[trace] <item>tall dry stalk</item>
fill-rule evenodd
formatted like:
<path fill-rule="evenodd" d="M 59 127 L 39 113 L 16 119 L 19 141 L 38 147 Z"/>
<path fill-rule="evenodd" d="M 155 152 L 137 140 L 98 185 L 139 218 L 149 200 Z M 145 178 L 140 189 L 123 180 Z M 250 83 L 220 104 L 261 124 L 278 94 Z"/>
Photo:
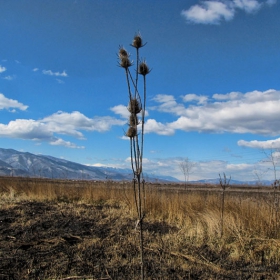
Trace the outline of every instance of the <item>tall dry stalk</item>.
<path fill-rule="evenodd" d="M 231 178 L 231 176 L 228 180 L 225 173 L 223 173 L 223 180 L 220 174 L 219 173 L 220 180 L 219 178 L 220 185 L 222 189 L 221 207 L 221 227 L 220 232 L 221 230 L 221 237 L 223 236 L 224 226 L 224 212 L 225 196 L 225 192 L 227 187 L 228 189 Z"/>
<path fill-rule="evenodd" d="M 179 167 L 183 174 L 184 174 L 185 182 L 185 190 L 187 189 L 187 185 L 189 181 L 189 177 L 192 170 L 195 165 L 195 163 L 191 162 L 189 158 L 187 156 L 183 161 L 179 162 Z"/>
<path fill-rule="evenodd" d="M 274 221 L 274 237 L 277 238 L 278 238 L 278 231 L 279 219 L 280 201 L 279 194 L 280 184 L 280 180 L 275 180 L 273 184 L 273 190 L 274 188 L 273 195 L 273 206 L 275 218 Z"/>
<path fill-rule="evenodd" d="M 145 216 L 145 192 L 145 182 L 143 178 L 143 171 L 142 167 L 143 159 L 144 135 L 145 112 L 146 108 L 146 75 L 149 74 L 150 70 L 145 60 L 140 60 L 139 50 L 146 44 L 143 44 L 141 35 L 139 33 L 135 35 L 131 46 L 135 48 L 136 52 L 136 70 L 135 77 L 131 74 L 130 67 L 134 64 L 130 59 L 130 55 L 125 48 L 121 46 L 118 53 L 119 59 L 119 66 L 124 68 L 128 90 L 129 102 L 127 108 L 130 114 L 129 121 L 128 120 L 129 127 L 125 135 L 130 138 L 130 148 L 131 166 L 133 173 L 133 179 L 132 183 L 134 192 L 134 199 L 138 217 L 137 226 L 139 226 L 139 233 L 141 273 L 141 279 L 144 279 L 144 259 L 143 236 L 143 220 Z M 143 77 L 143 92 L 141 96 L 139 89 L 139 74 Z"/>

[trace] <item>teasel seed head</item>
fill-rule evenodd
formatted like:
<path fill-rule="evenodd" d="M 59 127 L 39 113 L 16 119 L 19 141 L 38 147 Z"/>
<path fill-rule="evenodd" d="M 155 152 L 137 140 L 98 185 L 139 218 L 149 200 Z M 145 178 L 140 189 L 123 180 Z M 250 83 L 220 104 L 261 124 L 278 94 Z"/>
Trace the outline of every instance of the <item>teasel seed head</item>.
<path fill-rule="evenodd" d="M 123 68 L 128 69 L 131 65 L 132 67 L 132 63 L 129 58 L 130 57 L 124 57 L 126 56 L 120 58 L 120 60 L 119 65 Z"/>
<path fill-rule="evenodd" d="M 132 114 L 136 114 L 140 113 L 142 109 L 141 106 L 141 105 L 137 99 L 131 99 L 128 106 L 128 111 Z"/>
<path fill-rule="evenodd" d="M 123 46 L 121 46 L 119 47 L 119 51 L 118 55 L 120 59 L 127 58 L 130 56 L 130 55 Z"/>
<path fill-rule="evenodd" d="M 126 136 L 130 138 L 134 138 L 137 134 L 137 129 L 134 127 L 129 127 L 127 132 L 126 135 Z"/>
<path fill-rule="evenodd" d="M 130 126 L 134 126 L 134 127 L 138 125 L 139 124 L 137 115 L 135 114 L 131 114 L 129 118 L 129 124 Z"/>
<path fill-rule="evenodd" d="M 149 68 L 145 60 L 143 60 L 140 64 L 138 69 L 138 73 L 144 76 L 145 76 L 150 73 L 151 70 Z"/>
<path fill-rule="evenodd" d="M 142 47 L 143 47 L 142 41 L 142 37 L 141 37 L 140 33 L 139 33 L 135 35 L 133 41 L 132 46 L 136 48 L 137 49 L 141 48 Z"/>

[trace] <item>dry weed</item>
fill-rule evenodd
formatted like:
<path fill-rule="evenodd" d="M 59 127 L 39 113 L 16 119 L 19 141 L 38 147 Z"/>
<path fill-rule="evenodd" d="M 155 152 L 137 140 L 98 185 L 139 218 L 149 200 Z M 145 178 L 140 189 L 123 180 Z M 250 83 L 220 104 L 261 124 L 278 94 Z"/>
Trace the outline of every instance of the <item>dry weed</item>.
<path fill-rule="evenodd" d="M 61 279 L 72 276 L 89 276 L 93 279 L 107 278 L 112 279 L 137 279 L 139 275 L 138 246 L 138 232 L 135 226 L 136 210 L 132 207 L 134 197 L 129 184 L 101 182 L 83 182 L 40 180 L 9 178 L 0 178 L 0 273 L 1 279 Z M 271 238 L 274 229 L 273 220 L 269 218 L 271 214 L 271 207 L 266 201 L 266 193 L 240 193 L 228 192 L 224 207 L 224 235 L 220 237 L 220 191 L 194 191 L 147 185 L 147 214 L 144 229 L 144 248 L 147 259 L 146 279 L 275 279 L 279 276 L 280 240 Z"/>

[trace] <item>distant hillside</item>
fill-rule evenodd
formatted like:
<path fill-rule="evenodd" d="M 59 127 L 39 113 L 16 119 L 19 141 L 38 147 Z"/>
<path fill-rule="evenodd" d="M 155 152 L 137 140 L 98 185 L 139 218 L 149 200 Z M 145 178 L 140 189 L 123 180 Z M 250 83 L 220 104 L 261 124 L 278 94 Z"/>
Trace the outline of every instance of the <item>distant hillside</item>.
<path fill-rule="evenodd" d="M 128 169 L 119 169 L 107 167 L 96 167 L 88 166 L 73 162 L 45 155 L 37 155 L 26 152 L 21 152 L 11 149 L 6 149 L 0 148 L 0 176 L 14 176 L 37 177 L 64 179 L 74 179 L 97 180 L 104 180 L 108 179 L 113 180 L 132 180 L 132 171 Z M 177 179 L 169 176 L 158 176 L 156 180 L 163 181 L 178 181 Z M 155 181 L 156 179 L 149 175 L 148 174 L 149 181 Z"/>
<path fill-rule="evenodd" d="M 46 155 L 37 155 L 27 152 L 20 152 L 13 149 L 6 149 L 0 148 L 0 176 L 12 176 L 35 177 L 62 179 L 69 179 L 100 180 L 132 180 L 132 171 L 129 169 L 122 169 L 110 167 L 96 167 L 84 165 L 58 158 Z M 179 180 L 171 176 L 156 175 L 157 176 L 144 173 L 145 180 L 152 182 L 180 182 Z M 231 180 L 230 185 L 256 185 L 258 181 L 245 181 Z M 195 181 L 191 181 L 188 183 L 200 183 L 219 184 L 219 178 L 215 179 L 206 179 Z M 265 186 L 271 185 L 273 181 L 266 180 L 261 182 Z"/>
<path fill-rule="evenodd" d="M 252 186 L 262 184 L 260 185 L 267 186 L 271 186 L 271 185 L 273 182 L 273 180 L 264 180 L 260 182 L 258 181 L 244 181 L 234 180 L 230 180 L 230 185 L 247 185 Z M 217 179 L 204 179 L 196 181 L 192 181 L 195 183 L 199 183 L 206 184 L 206 183 L 211 184 L 220 184 L 219 178 L 215 178 Z"/>

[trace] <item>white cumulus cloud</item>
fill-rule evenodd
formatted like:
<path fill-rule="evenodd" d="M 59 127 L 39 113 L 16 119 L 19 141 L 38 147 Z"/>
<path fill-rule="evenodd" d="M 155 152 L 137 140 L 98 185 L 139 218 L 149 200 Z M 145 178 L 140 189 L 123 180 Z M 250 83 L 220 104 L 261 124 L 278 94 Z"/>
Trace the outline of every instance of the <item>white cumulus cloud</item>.
<path fill-rule="evenodd" d="M 19 109 L 23 111 L 27 109 L 28 107 L 28 106 L 21 103 L 16 100 L 10 99 L 4 96 L 4 94 L 0 93 L 0 110 L 3 109 Z"/>
<path fill-rule="evenodd" d="M 263 149 L 280 149 L 280 138 L 276 138 L 278 139 L 262 141 L 254 140 L 250 141 L 240 140 L 238 141 L 238 145 L 240 146 L 252 148 Z"/>
<path fill-rule="evenodd" d="M 222 19 L 229 20 L 231 20 L 234 16 L 234 10 L 230 6 L 225 3 L 217 1 L 204 1 L 199 5 L 195 5 L 191 7 L 187 10 L 182 10 L 182 14 L 186 19 L 189 22 L 197 23 L 210 24 L 215 24 L 219 23 Z"/>
<path fill-rule="evenodd" d="M 42 73 L 46 75 L 61 77 L 67 77 L 68 75 L 65 70 L 62 72 L 54 72 L 51 70 L 43 70 Z"/>
<path fill-rule="evenodd" d="M 173 96 L 164 96 L 164 98 L 158 97 L 154 99 L 158 104 L 151 109 L 162 112 L 169 113 L 179 117 L 175 121 L 167 123 L 157 123 L 155 120 L 151 121 L 152 127 L 158 128 L 153 131 L 174 131 L 176 130 L 205 132 L 218 133 L 224 132 L 237 133 L 248 133 L 264 135 L 280 135 L 280 124 L 278 120 L 280 119 L 280 91 L 274 90 L 268 90 L 263 92 L 259 91 L 255 91 L 244 93 L 232 93 L 213 95 L 212 99 L 205 103 L 186 107 L 183 104 L 177 103 Z M 150 128 L 149 133 L 154 130 Z"/>
<path fill-rule="evenodd" d="M 120 120 L 109 116 L 89 118 L 77 111 L 70 113 L 60 111 L 49 116 L 44 118 L 42 122 L 47 124 L 51 130 L 57 133 L 71 135 L 75 137 L 83 139 L 83 135 L 79 130 L 104 132 L 109 130 L 112 126 L 116 125 L 120 125 L 120 126 L 125 124 L 125 120 Z"/>
<path fill-rule="evenodd" d="M 152 110 L 157 110 L 161 112 L 171 113 L 176 114 L 183 114 L 185 110 L 185 108 L 183 104 L 178 104 L 174 96 L 170 95 L 162 94 L 158 94 L 153 98 L 153 102 L 154 101 L 160 104 L 160 105 L 152 107 L 149 108 Z"/>
<path fill-rule="evenodd" d="M 271 6 L 275 4 L 277 0 L 269 0 L 262 2 L 255 0 L 234 0 L 230 1 L 226 0 L 210 0 L 208 1 L 202 1 L 198 4 L 192 6 L 188 9 L 181 12 L 182 16 L 187 20 L 187 22 L 199 24 L 219 24 L 223 20 L 228 21 L 233 19 L 237 10 L 242 10 L 247 13 L 251 13 L 256 12 L 264 5 Z"/>
<path fill-rule="evenodd" d="M 0 124 L 0 137 L 14 138 L 27 139 L 37 141 L 42 141 L 47 142 L 52 145 L 60 145 L 71 148 L 82 148 L 73 143 L 69 142 L 57 137 L 57 135 L 66 135 L 81 139 L 85 138 L 82 131 L 92 131 L 105 132 L 109 130 L 112 126 L 117 125 L 121 126 L 125 124 L 125 120 L 120 120 L 109 116 L 89 118 L 79 112 L 75 111 L 71 113 L 63 112 L 60 111 L 49 116 L 39 120 L 28 119 L 18 119 L 11 121 L 7 124 Z"/>
<path fill-rule="evenodd" d="M 0 65 L 0 73 L 2 73 L 6 71 L 7 69 L 3 66 Z"/>
<path fill-rule="evenodd" d="M 183 97 L 183 101 L 186 102 L 196 101 L 199 103 L 197 104 L 202 104 L 206 102 L 208 99 L 208 97 L 206 96 L 202 96 L 194 94 L 188 94 L 184 96 Z"/>
<path fill-rule="evenodd" d="M 220 100 L 233 100 L 238 99 L 242 97 L 242 93 L 238 92 L 229 92 L 231 93 L 223 94 L 215 94 L 211 97 L 213 97 L 213 99 Z"/>
<path fill-rule="evenodd" d="M 60 146 L 64 146 L 68 148 L 82 149 L 86 148 L 83 146 L 77 146 L 76 144 L 69 142 L 71 141 L 66 141 L 60 138 L 55 138 L 49 143 L 52 145 Z"/>
<path fill-rule="evenodd" d="M 123 118 L 128 119 L 128 118 L 130 114 L 126 106 L 122 105 L 117 105 L 111 108 L 109 109 L 116 114 L 121 116 Z"/>
<path fill-rule="evenodd" d="M 3 124 L 0 124 L 0 137 L 18 138 L 23 139 L 39 140 L 50 139 L 52 138 L 52 133 L 47 127 L 44 123 L 30 119 L 17 119 L 13 121 L 10 121 L 7 125 Z"/>
<path fill-rule="evenodd" d="M 260 3 L 256 0 L 233 0 L 233 8 L 238 8 L 242 10 L 244 10 L 248 13 L 251 13 L 256 11 L 260 9 L 262 5 L 262 3 Z"/>
<path fill-rule="evenodd" d="M 160 123 L 162 122 L 157 122 L 156 120 L 152 119 L 148 119 L 145 125 L 145 133 L 155 133 L 161 135 L 171 135 L 175 133 L 174 129 L 165 124 Z"/>

